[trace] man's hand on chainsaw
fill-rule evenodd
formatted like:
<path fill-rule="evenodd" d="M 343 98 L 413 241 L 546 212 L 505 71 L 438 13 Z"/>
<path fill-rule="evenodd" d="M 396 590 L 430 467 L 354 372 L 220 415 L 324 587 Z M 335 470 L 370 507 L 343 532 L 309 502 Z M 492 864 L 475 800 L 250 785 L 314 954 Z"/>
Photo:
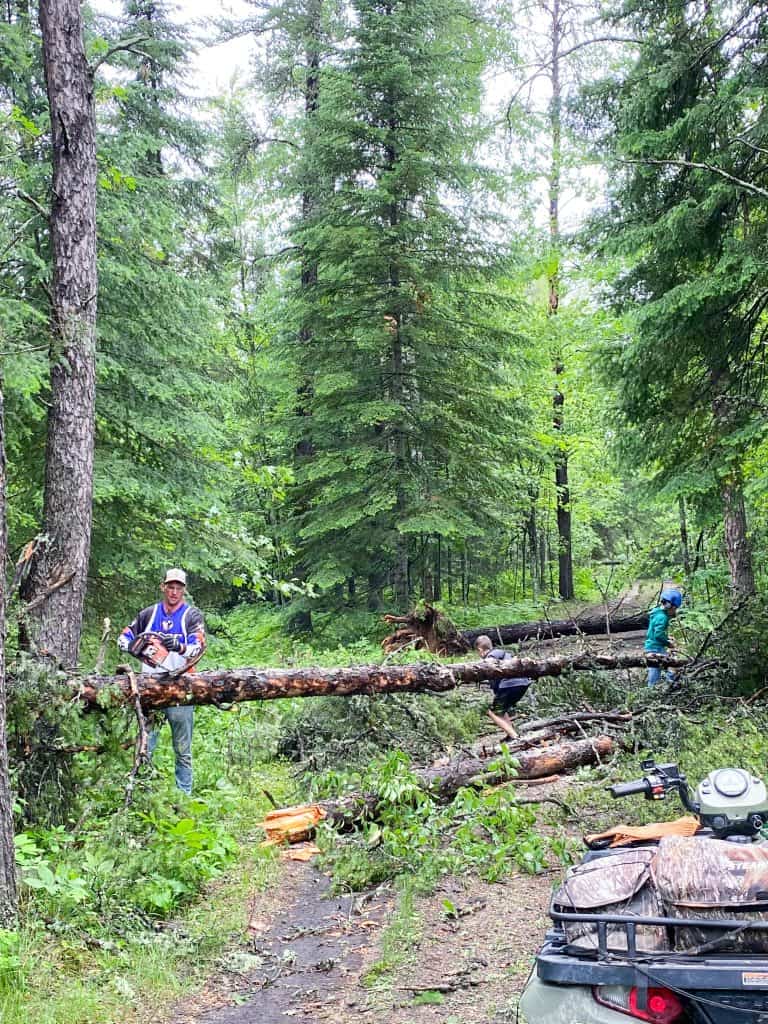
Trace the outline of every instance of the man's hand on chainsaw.
<path fill-rule="evenodd" d="M 130 642 L 129 637 L 121 633 L 117 640 L 117 645 L 119 650 L 125 652 L 129 651 Z"/>
<path fill-rule="evenodd" d="M 184 651 L 186 646 L 177 636 L 170 634 L 159 634 L 162 638 L 162 642 L 167 651 L 180 653 Z"/>

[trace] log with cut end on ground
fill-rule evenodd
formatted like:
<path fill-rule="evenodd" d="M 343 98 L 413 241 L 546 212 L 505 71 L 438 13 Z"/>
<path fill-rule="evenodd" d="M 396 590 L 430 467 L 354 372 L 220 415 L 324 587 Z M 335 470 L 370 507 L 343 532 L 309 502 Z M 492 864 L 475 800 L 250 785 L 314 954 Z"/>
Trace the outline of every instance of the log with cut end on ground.
<path fill-rule="evenodd" d="M 487 787 L 510 781 L 552 779 L 582 766 L 600 763 L 614 752 L 612 737 L 601 735 L 596 737 L 561 742 L 535 750 L 520 751 L 513 753 L 514 761 L 507 757 L 463 757 L 442 760 L 428 767 L 414 769 L 413 773 L 419 785 L 434 798 L 442 801 L 449 800 L 463 787 Z M 361 820 L 375 818 L 383 802 L 378 793 L 352 794 L 341 798 L 322 800 L 312 806 L 316 820 L 321 817 L 336 827 L 349 828 Z M 287 826 L 281 840 L 289 842 L 297 819 L 302 824 L 301 839 L 308 837 L 303 827 L 308 819 L 308 807 L 270 812 L 263 826 L 272 828 L 285 814 Z M 269 837 L 275 842 L 276 834 L 273 830 Z"/>
<path fill-rule="evenodd" d="M 665 668 L 681 668 L 691 663 L 686 657 L 673 657 L 641 651 L 614 654 L 583 651 L 575 655 L 562 655 L 540 659 L 518 657 L 502 662 L 477 661 L 452 664 L 420 663 L 405 665 L 369 665 L 332 669 L 312 667 L 287 669 L 262 668 L 218 669 L 171 678 L 146 675 L 136 677 L 140 701 L 145 709 L 164 708 L 176 704 L 227 706 L 240 702 L 301 697 L 369 695 L 422 692 L 447 692 L 462 684 L 481 683 L 501 679 L 555 677 L 574 671 L 612 670 L 654 666 Z M 90 676 L 68 681 L 77 698 L 87 708 L 133 704 L 134 699 L 128 677 L 118 676 Z"/>
<path fill-rule="evenodd" d="M 408 615 L 384 615 L 384 622 L 399 626 L 397 630 L 381 642 L 387 654 L 410 647 L 424 649 L 440 655 L 462 654 L 470 650 L 479 636 L 487 634 L 495 645 L 502 646 L 533 639 L 542 640 L 565 636 L 618 634 L 646 630 L 648 625 L 648 611 L 618 604 L 608 608 L 593 607 L 570 619 L 546 620 L 460 629 L 443 614 L 430 605 L 420 606 Z"/>

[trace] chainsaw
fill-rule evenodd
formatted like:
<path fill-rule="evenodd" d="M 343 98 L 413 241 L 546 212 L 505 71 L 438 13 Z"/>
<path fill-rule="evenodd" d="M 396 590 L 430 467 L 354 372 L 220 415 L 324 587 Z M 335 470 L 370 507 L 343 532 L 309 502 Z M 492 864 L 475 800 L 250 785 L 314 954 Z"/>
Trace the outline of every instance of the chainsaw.
<path fill-rule="evenodd" d="M 159 633 L 149 631 L 141 634 L 132 641 L 128 648 L 128 652 L 143 664 L 151 668 L 155 674 L 161 674 L 170 678 L 176 678 L 193 667 L 200 659 L 204 651 L 199 649 L 193 656 L 189 657 L 179 652 L 169 651 L 165 645 L 165 637 Z"/>

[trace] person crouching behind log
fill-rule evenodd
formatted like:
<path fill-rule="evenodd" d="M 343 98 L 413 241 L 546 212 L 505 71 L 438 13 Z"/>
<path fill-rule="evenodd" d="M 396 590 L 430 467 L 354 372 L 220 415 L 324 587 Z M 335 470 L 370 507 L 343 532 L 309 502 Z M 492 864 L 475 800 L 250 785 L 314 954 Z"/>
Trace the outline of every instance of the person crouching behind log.
<path fill-rule="evenodd" d="M 516 738 L 517 734 L 508 713 L 525 695 L 532 681 L 529 677 L 508 679 L 488 680 L 494 694 L 494 701 L 487 714 L 494 723 L 512 738 Z M 494 648 L 491 639 L 486 635 L 479 635 L 475 642 L 475 648 L 480 658 L 498 663 L 514 659 L 512 654 L 500 648 Z"/>

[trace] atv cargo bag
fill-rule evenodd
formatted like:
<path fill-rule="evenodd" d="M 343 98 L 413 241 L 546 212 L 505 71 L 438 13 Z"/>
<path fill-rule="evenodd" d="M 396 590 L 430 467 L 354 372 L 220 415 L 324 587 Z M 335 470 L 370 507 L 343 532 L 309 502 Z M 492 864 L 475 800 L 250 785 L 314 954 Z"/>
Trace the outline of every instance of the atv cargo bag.
<path fill-rule="evenodd" d="M 669 837 L 661 840 L 651 868 L 652 878 L 667 915 L 678 918 L 737 919 L 743 925 L 751 921 L 768 921 L 768 848 L 753 844 L 743 844 L 714 839 Z M 721 929 L 689 927 L 674 929 L 674 946 L 682 952 L 718 940 L 712 951 L 768 952 L 768 932 L 751 929 L 730 933 Z"/>
<path fill-rule="evenodd" d="M 598 943 L 597 924 L 588 919 L 593 914 L 618 914 L 628 917 L 663 916 L 661 906 L 650 883 L 650 865 L 656 850 L 639 848 L 618 851 L 592 859 L 569 870 L 561 886 L 553 896 L 552 907 L 555 911 L 583 914 L 583 920 L 563 922 L 566 938 L 570 945 L 587 950 L 597 949 Z M 662 951 L 670 948 L 664 927 L 637 925 L 635 941 L 636 949 L 644 951 Z M 626 928 L 620 925 L 607 925 L 607 947 L 615 951 L 626 951 L 628 947 Z"/>

